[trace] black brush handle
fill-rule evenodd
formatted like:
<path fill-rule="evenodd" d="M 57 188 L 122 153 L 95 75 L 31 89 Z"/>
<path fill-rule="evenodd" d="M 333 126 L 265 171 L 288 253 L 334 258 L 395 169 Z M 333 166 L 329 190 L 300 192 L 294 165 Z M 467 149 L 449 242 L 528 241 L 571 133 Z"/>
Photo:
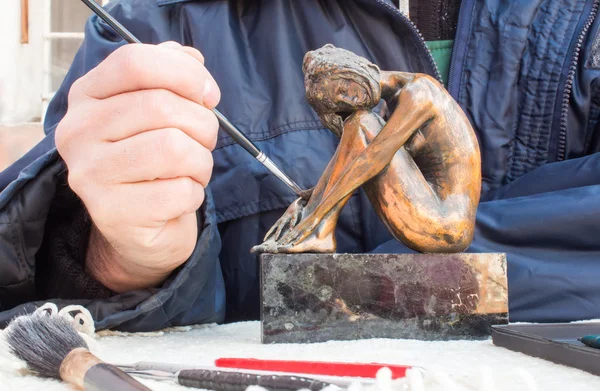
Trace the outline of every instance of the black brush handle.
<path fill-rule="evenodd" d="M 112 365 L 104 363 L 93 365 L 86 373 L 84 379 L 84 390 L 89 391 L 152 391 L 152 390 L 118 368 Z"/>
<path fill-rule="evenodd" d="M 87 6 L 97 15 L 113 28 L 119 35 L 129 43 L 142 43 L 134 36 L 121 24 L 115 19 L 107 12 L 97 3 L 93 0 L 81 0 Z"/>
<path fill-rule="evenodd" d="M 296 391 L 300 389 L 307 389 L 313 391 L 320 391 L 331 384 L 312 379 L 293 376 L 259 375 L 247 373 L 231 372 L 208 370 L 197 370 L 183 370 L 178 373 L 178 382 L 183 386 L 220 391 L 245 391 L 248 386 L 259 386 L 271 391 Z"/>

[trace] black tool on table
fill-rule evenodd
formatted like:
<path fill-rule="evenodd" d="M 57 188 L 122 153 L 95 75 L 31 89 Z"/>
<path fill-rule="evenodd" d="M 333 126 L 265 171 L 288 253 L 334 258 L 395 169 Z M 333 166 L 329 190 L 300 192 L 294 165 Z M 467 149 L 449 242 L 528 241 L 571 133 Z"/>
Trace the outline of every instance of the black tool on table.
<path fill-rule="evenodd" d="M 172 372 L 153 370 L 141 370 L 125 369 L 121 367 L 128 374 L 132 376 L 156 380 L 162 380 L 173 381 L 181 385 L 188 387 L 218 391 L 244 391 L 250 386 L 259 386 L 270 391 L 293 391 L 302 390 L 318 391 L 331 386 L 333 384 L 314 379 L 288 375 L 260 374 L 244 372 L 222 370 L 196 369 L 180 370 L 176 372 Z"/>
<path fill-rule="evenodd" d="M 297 195 L 302 198 L 307 199 L 312 192 L 303 190 L 290 178 L 249 139 L 238 129 L 221 113 L 216 108 L 212 110 L 217 117 L 222 129 L 228 133 L 236 142 L 248 152 L 265 167 L 285 184 Z M 109 25 L 128 43 L 140 43 L 142 42 L 138 39 L 99 5 L 93 0 L 82 0 L 91 10 Z"/>

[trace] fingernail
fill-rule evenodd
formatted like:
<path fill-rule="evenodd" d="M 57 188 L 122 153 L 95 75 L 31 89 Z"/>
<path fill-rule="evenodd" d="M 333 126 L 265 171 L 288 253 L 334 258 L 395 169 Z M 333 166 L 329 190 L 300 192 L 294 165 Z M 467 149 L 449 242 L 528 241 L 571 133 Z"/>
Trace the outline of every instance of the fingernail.
<path fill-rule="evenodd" d="M 210 94 L 211 91 L 213 87 L 213 83 L 211 79 L 209 78 L 208 77 L 205 81 L 205 83 L 203 93 L 204 98 L 205 97 Z"/>

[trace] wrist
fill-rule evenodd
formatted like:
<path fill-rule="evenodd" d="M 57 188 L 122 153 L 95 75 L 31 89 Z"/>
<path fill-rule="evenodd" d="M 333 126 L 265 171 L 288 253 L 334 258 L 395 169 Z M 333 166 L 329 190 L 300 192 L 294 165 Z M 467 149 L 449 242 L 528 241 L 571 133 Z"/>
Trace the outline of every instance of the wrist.
<path fill-rule="evenodd" d="M 136 263 L 130 261 L 115 249 L 96 227 L 92 226 L 90 233 L 89 243 L 86 255 L 86 271 L 95 279 L 114 292 L 121 293 L 137 289 L 145 289 L 159 286 L 170 274 L 172 270 L 164 270 L 145 268 Z"/>

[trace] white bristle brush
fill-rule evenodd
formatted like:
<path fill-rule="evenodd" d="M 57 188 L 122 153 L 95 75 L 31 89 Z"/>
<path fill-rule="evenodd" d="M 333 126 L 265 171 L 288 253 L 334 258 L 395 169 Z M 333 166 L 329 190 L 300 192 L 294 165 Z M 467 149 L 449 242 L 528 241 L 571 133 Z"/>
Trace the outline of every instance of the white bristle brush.
<path fill-rule="evenodd" d="M 81 390 L 96 391 L 120 390 L 125 391 L 146 391 L 150 389 L 120 369 L 115 366 L 104 362 L 90 352 L 87 344 L 71 323 L 65 317 L 55 314 L 45 314 L 41 312 L 37 312 L 31 315 L 26 315 L 15 318 L 5 330 L 5 339 L 9 349 L 12 354 L 26 363 L 30 371 L 40 376 L 60 379 L 73 385 Z"/>

